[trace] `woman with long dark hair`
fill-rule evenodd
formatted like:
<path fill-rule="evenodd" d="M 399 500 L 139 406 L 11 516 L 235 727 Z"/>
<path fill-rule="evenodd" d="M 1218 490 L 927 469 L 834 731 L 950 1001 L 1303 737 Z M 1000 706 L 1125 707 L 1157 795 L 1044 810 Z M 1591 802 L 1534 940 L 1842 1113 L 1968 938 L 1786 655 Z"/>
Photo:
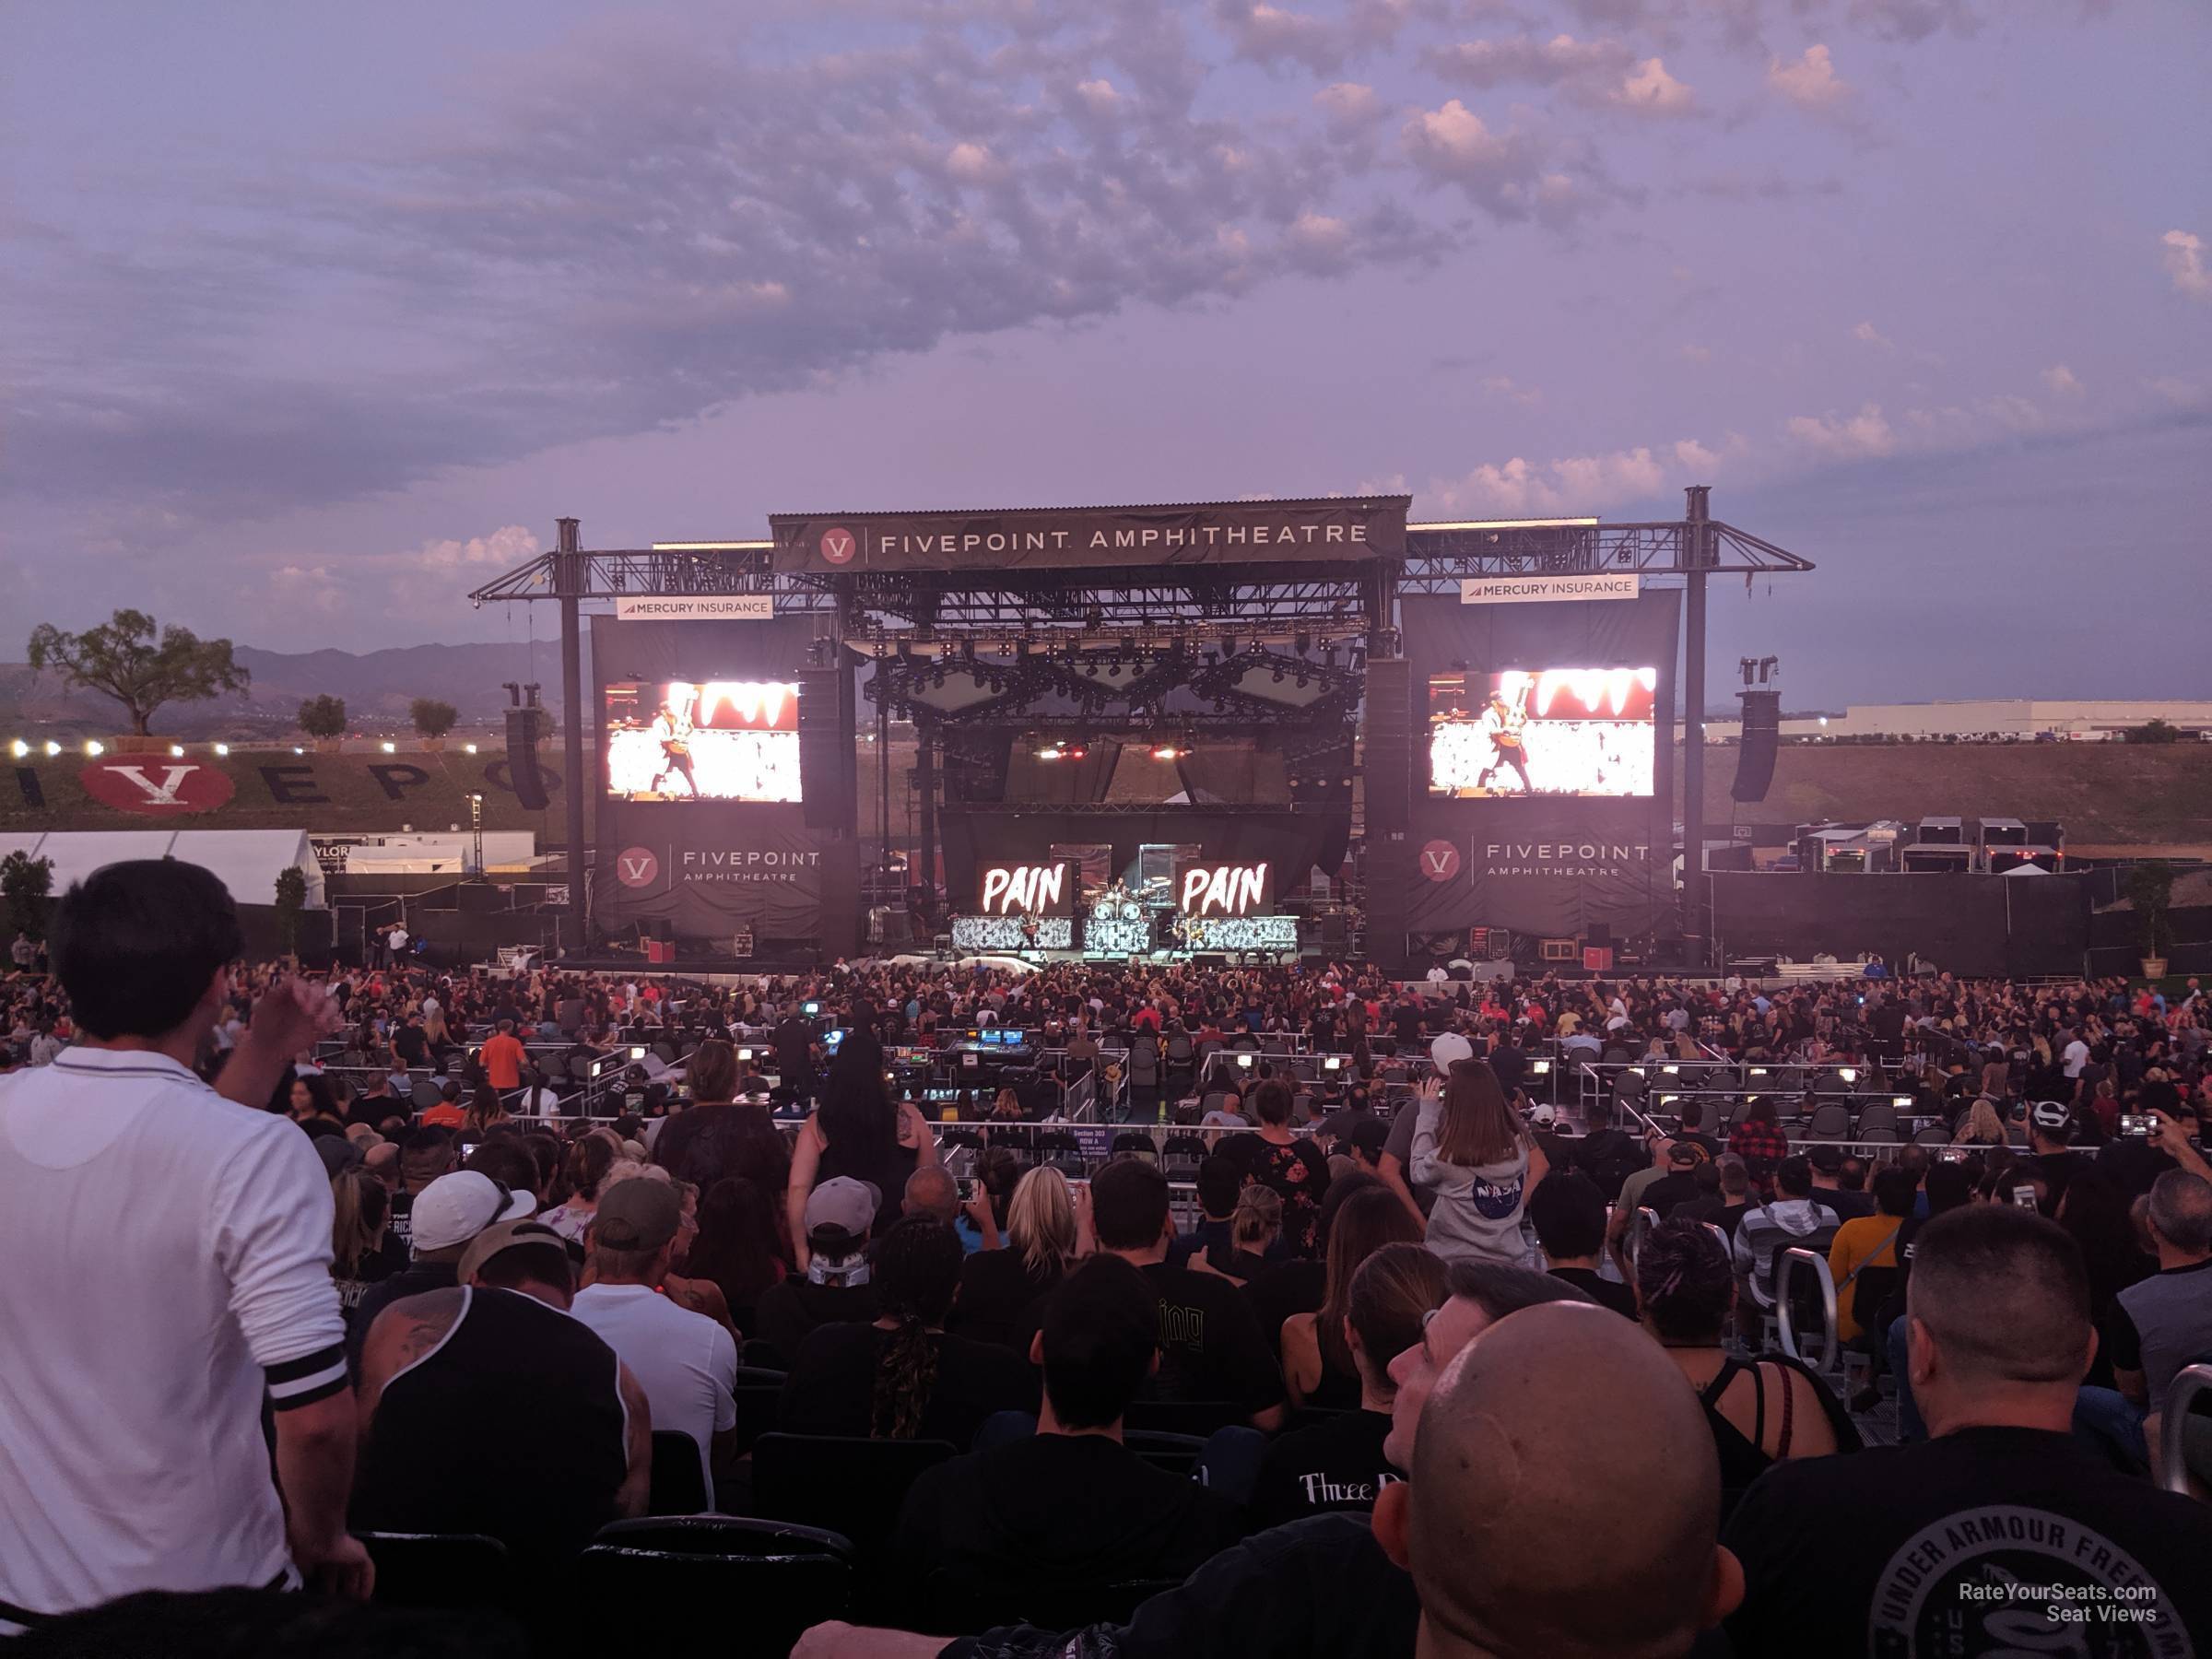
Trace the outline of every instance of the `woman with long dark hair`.
<path fill-rule="evenodd" d="M 1353 1193 L 1335 1212 L 1329 1230 L 1324 1303 L 1319 1312 L 1297 1313 L 1282 1323 L 1279 1337 L 1284 1373 L 1293 1406 L 1351 1410 L 1361 1403 L 1361 1375 L 1344 1335 L 1355 1274 L 1369 1258 L 1393 1243 L 1420 1243 L 1423 1230 L 1394 1193 L 1378 1183 Z M 1393 1354 L 1376 1361 L 1386 1367 Z"/>
<path fill-rule="evenodd" d="M 1037 1376 L 1026 1359 L 1002 1347 L 945 1334 L 943 1326 L 958 1286 L 964 1252 L 949 1227 L 929 1216 L 909 1216 L 882 1234 L 874 1250 L 872 1282 L 879 1293 L 880 1314 L 871 1324 L 838 1321 L 819 1325 L 801 1341 L 781 1396 L 780 1427 L 789 1432 L 888 1439 L 944 1439 L 965 1451 L 983 1420 L 999 1410 L 1036 1410 Z"/>
<path fill-rule="evenodd" d="M 805 1219 L 806 1201 L 819 1182 L 843 1175 L 867 1182 L 886 1195 L 902 1192 L 906 1181 L 917 1167 L 935 1167 L 939 1160 L 935 1138 L 918 1109 L 911 1102 L 892 1103 L 883 1068 L 881 1045 L 873 1036 L 856 1029 L 847 1036 L 825 1079 L 820 1107 L 809 1117 L 797 1136 L 785 1191 L 785 1214 L 796 1265 L 803 1271 L 808 1263 Z"/>
<path fill-rule="evenodd" d="M 1470 1058 L 1453 1061 L 1441 1091 L 1432 1079 L 1422 1087 L 1410 1167 L 1414 1182 L 1435 1192 L 1437 1200 L 1427 1221 L 1426 1242 L 1447 1261 L 1465 1259 L 1511 1265 L 1524 1264 L 1529 1253 L 1522 1230 L 1527 1196 L 1549 1170 L 1545 1154 L 1511 1109 L 1496 1076 L 1487 1062 Z"/>
<path fill-rule="evenodd" d="M 787 1277 L 779 1208 L 769 1190 L 749 1177 L 724 1177 L 701 1194 L 697 1214 L 698 1229 L 683 1265 L 685 1277 L 712 1283 L 721 1289 L 731 1320 L 740 1332 L 754 1330 L 757 1298 Z"/>
<path fill-rule="evenodd" d="M 1839 1401 L 1813 1373 L 1785 1359 L 1767 1359 L 1747 1363 L 1729 1351 L 1724 1336 L 1735 1301 L 1735 1278 L 1729 1251 L 1714 1230 L 1702 1222 L 1671 1218 L 1647 1232 L 1635 1262 L 1637 1301 L 1642 1323 L 1697 1392 L 1714 1438 L 1726 1511 L 1767 1467 L 1786 1458 L 1819 1456 L 1859 1448 L 1859 1438 Z"/>

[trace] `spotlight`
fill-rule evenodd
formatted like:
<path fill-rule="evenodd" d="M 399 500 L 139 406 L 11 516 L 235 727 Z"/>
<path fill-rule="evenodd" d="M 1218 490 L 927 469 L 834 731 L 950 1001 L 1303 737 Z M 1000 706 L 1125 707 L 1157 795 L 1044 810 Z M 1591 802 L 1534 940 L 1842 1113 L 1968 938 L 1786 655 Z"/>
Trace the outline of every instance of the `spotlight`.
<path fill-rule="evenodd" d="M 1138 643 L 1135 636 L 1124 635 L 1120 641 L 1121 649 L 1124 654 L 1134 660 L 1137 654 Z"/>
<path fill-rule="evenodd" d="M 229 757 L 230 749 L 228 744 L 218 742 L 213 746 L 213 752 L 218 757 Z"/>
<path fill-rule="evenodd" d="M 1279 684 L 1283 682 L 1286 677 L 1284 672 L 1280 667 L 1277 667 L 1272 674 L 1272 679 L 1274 683 Z"/>
<path fill-rule="evenodd" d="M 1109 678 L 1120 679 L 1124 671 L 1123 666 L 1120 662 L 1116 661 L 1110 665 L 1107 671 Z"/>
<path fill-rule="evenodd" d="M 1310 633 L 1300 632 L 1294 635 L 1293 642 L 1296 653 L 1300 655 L 1308 654 L 1312 648 L 1312 637 Z"/>
<path fill-rule="evenodd" d="M 1037 758 L 1041 760 L 1051 761 L 1062 759 L 1065 751 L 1056 745 L 1048 744 L 1036 751 Z"/>
<path fill-rule="evenodd" d="M 1164 745 L 1152 750 L 1154 759 L 1165 761 L 1171 761 L 1179 758 L 1182 751 L 1171 745 Z"/>
<path fill-rule="evenodd" d="M 104 746 L 97 740 L 88 740 L 85 746 L 85 752 L 89 757 L 97 758 L 105 752 Z"/>
<path fill-rule="evenodd" d="M 396 745 L 394 741 L 385 740 L 380 746 L 382 752 L 388 754 L 393 754 L 396 752 Z"/>
<path fill-rule="evenodd" d="M 1086 757 L 1087 751 L 1083 746 L 1078 745 L 1065 751 L 1069 758 L 1080 759 Z"/>
<path fill-rule="evenodd" d="M 470 755 L 478 754 L 478 746 L 472 742 L 464 745 L 465 752 Z"/>
<path fill-rule="evenodd" d="M 181 758 L 184 755 L 185 751 L 182 746 L 179 744 L 172 744 L 170 747 L 170 755 L 173 758 Z"/>
<path fill-rule="evenodd" d="M 1234 637 L 1224 635 L 1221 641 L 1220 650 L 1223 660 L 1230 660 L 1236 657 L 1239 651 L 1238 642 Z"/>
<path fill-rule="evenodd" d="M 62 751 L 62 746 L 56 741 L 49 740 L 44 747 L 45 754 L 50 758 L 58 757 Z"/>
<path fill-rule="evenodd" d="M 293 752 L 297 755 L 303 755 L 305 751 L 304 747 L 300 746 L 294 746 Z"/>
<path fill-rule="evenodd" d="M 26 758 L 29 752 L 29 745 L 19 738 L 10 742 L 10 752 L 12 757 L 18 759 Z"/>

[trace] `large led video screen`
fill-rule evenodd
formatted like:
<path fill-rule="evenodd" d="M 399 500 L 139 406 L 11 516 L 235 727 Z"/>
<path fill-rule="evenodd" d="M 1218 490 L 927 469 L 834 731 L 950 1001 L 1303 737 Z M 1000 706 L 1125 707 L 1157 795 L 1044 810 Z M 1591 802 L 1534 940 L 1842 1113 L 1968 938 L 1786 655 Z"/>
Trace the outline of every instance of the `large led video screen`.
<path fill-rule="evenodd" d="M 1431 676 L 1429 686 L 1430 791 L 1435 796 L 1465 799 L 1521 796 L 1650 796 L 1654 794 L 1656 668 L 1519 668 L 1489 674 L 1453 673 Z"/>
<path fill-rule="evenodd" d="M 632 802 L 705 800 L 792 804 L 802 800 L 797 710 L 800 688 L 794 682 L 732 681 L 615 683 L 606 688 L 604 734 L 607 794 Z"/>

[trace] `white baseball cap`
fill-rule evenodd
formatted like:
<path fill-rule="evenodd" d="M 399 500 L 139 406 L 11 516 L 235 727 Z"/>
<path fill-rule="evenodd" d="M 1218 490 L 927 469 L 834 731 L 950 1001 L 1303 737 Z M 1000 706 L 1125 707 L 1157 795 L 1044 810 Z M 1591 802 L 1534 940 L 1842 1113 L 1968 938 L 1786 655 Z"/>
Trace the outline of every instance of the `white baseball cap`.
<path fill-rule="evenodd" d="M 529 1218 L 535 1213 L 536 1202 L 529 1192 L 513 1192 L 479 1171 L 465 1171 L 449 1173 L 433 1181 L 417 1195 L 410 1212 L 413 1247 L 418 1252 L 445 1249 L 466 1243 L 496 1222 Z"/>
<path fill-rule="evenodd" d="M 1468 1059 L 1473 1056 L 1473 1046 L 1465 1035 L 1456 1032 L 1445 1032 L 1433 1040 L 1431 1047 L 1431 1060 L 1440 1072 L 1447 1071 L 1453 1061 Z"/>

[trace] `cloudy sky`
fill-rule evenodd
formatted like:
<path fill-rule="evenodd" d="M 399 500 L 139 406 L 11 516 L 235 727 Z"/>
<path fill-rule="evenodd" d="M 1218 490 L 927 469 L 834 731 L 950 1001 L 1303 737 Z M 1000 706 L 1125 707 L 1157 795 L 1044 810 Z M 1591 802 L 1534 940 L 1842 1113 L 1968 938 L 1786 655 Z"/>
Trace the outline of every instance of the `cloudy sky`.
<path fill-rule="evenodd" d="M 763 534 L 768 512 L 1207 499 L 1405 488 L 1418 515 L 1676 516 L 1684 483 L 1712 482 L 1718 515 L 1818 560 L 1818 575 L 1725 594 L 1714 654 L 1779 651 L 1792 703 L 1962 695 L 2212 695 L 2204 626 L 2212 444 L 2212 22 L 2201 0 L 840 0 L 612 8 L 550 0 L 171 7 L 76 0 L 8 6 L 0 128 L 8 188 L 0 356 L 9 616 L 81 626 L 121 602 L 274 649 L 522 638 L 523 618 L 467 607 L 466 589 L 548 543 L 557 514 L 581 515 L 590 546 Z"/>

